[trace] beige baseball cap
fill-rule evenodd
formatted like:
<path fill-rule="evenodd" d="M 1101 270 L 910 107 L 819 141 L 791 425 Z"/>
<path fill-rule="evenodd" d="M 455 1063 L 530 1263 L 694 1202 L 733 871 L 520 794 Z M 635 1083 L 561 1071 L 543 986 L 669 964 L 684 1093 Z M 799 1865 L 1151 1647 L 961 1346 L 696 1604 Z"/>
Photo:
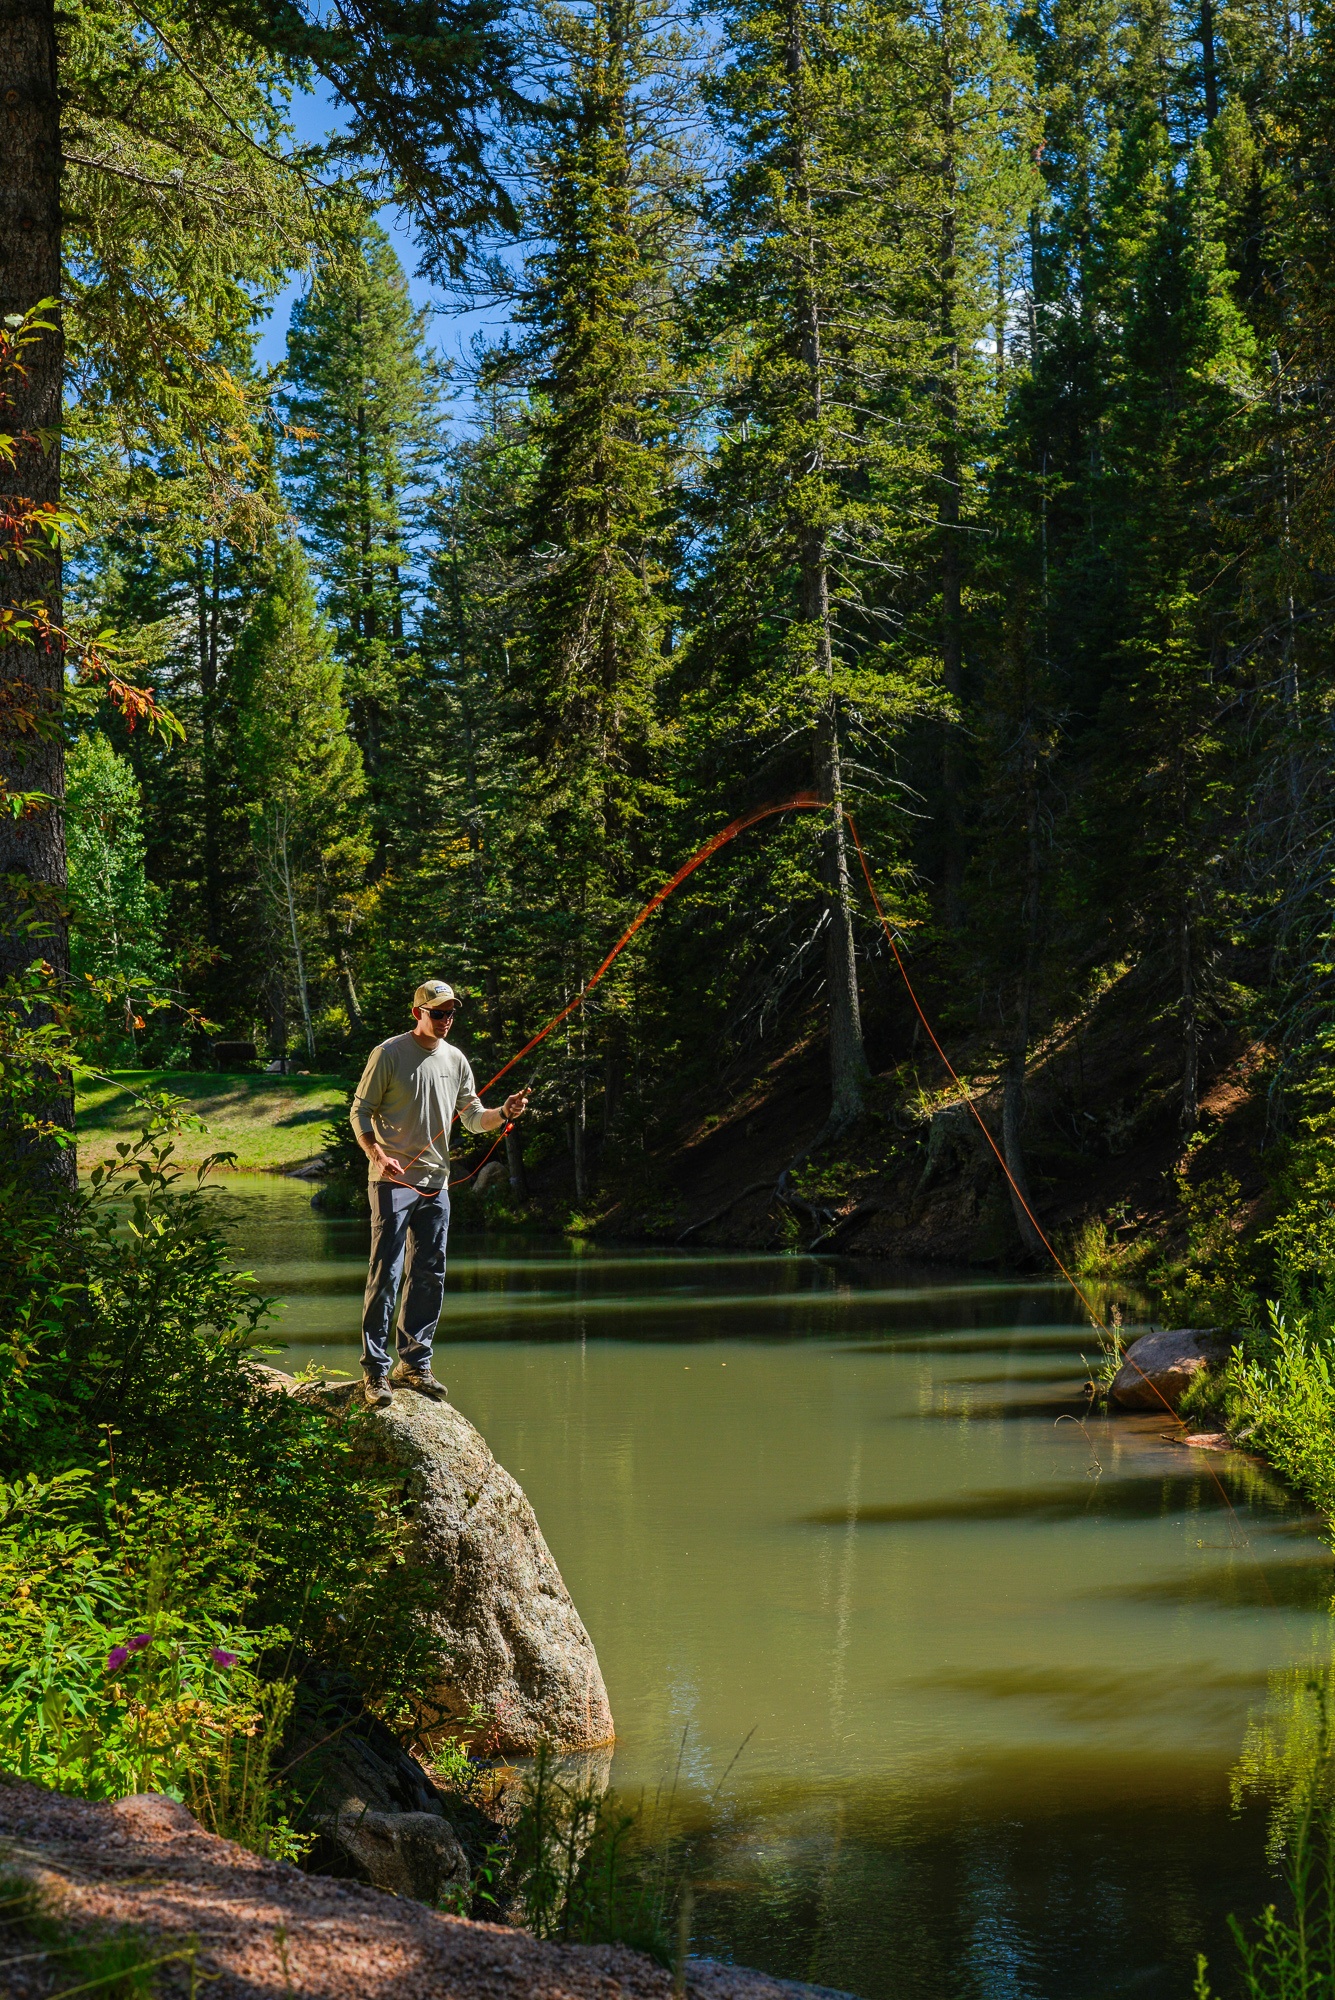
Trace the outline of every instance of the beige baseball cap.
<path fill-rule="evenodd" d="M 418 986 L 414 994 L 412 1003 L 414 1007 L 431 1008 L 457 999 L 451 985 L 440 979 L 428 979 Z"/>

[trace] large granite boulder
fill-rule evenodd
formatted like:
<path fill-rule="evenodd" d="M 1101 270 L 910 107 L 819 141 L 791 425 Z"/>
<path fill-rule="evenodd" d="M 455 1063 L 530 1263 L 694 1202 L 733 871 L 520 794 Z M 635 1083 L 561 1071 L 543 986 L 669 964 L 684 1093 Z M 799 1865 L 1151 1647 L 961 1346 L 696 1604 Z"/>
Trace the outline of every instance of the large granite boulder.
<path fill-rule="evenodd" d="M 544 1742 L 563 1750 L 585 1750 L 614 1740 L 614 1726 L 596 1653 L 520 1485 L 496 1461 L 481 1436 L 456 1408 L 401 1389 L 388 1409 L 368 1411 L 357 1406 L 355 1384 L 302 1386 L 294 1392 L 315 1399 L 344 1420 L 356 1408 L 359 1450 L 365 1461 L 400 1476 L 413 1512 L 414 1532 L 410 1558 L 429 1572 L 435 1587 L 429 1622 L 451 1664 L 446 1682 L 422 1692 L 452 1717 L 478 1706 L 493 1722 L 487 1746 L 516 1755 L 531 1752 Z"/>
<path fill-rule="evenodd" d="M 1121 1406 L 1134 1409 L 1176 1410 L 1187 1390 L 1203 1370 L 1221 1365 L 1227 1358 L 1233 1343 L 1229 1337 L 1215 1332 L 1186 1329 L 1156 1331 L 1141 1336 L 1127 1347 L 1121 1366 L 1111 1386 L 1110 1396 Z"/>

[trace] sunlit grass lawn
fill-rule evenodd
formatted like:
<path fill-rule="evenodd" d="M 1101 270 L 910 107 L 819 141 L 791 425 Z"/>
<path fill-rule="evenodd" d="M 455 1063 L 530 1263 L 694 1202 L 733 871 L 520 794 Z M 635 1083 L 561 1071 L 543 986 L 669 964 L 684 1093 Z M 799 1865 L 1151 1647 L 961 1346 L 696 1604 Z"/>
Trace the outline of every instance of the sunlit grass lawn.
<path fill-rule="evenodd" d="M 186 1129 L 176 1141 L 176 1158 L 194 1165 L 214 1151 L 234 1151 L 238 1170 L 279 1169 L 311 1160 L 320 1152 L 323 1126 L 343 1113 L 346 1089 L 337 1077 L 155 1071 L 120 1072 L 81 1088 L 75 1101 L 80 1169 L 88 1171 L 121 1140 L 137 1137 L 140 1123 L 130 1109 L 136 1090 L 165 1089 L 188 1101 L 192 1113 L 202 1119 L 208 1130 Z"/>

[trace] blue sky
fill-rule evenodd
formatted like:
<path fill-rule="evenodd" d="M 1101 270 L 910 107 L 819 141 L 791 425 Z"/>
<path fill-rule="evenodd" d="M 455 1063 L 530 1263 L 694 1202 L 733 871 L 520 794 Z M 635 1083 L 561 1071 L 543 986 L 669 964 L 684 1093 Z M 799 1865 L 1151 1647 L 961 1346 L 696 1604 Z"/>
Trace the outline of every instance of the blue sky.
<path fill-rule="evenodd" d="M 414 302 L 430 311 L 427 334 L 429 343 L 447 357 L 464 356 L 476 332 L 493 327 L 498 333 L 506 322 L 504 313 L 482 311 L 459 315 L 438 289 L 415 275 L 418 254 L 409 220 L 401 209 L 388 205 L 379 210 L 379 221 L 392 241 L 407 274 Z M 341 110 L 321 82 L 319 89 L 294 97 L 289 116 L 298 143 L 318 143 L 342 126 Z M 256 343 L 256 358 L 261 367 L 283 360 L 291 311 L 305 287 L 305 279 L 294 280 L 275 300 L 269 319 L 261 328 Z"/>

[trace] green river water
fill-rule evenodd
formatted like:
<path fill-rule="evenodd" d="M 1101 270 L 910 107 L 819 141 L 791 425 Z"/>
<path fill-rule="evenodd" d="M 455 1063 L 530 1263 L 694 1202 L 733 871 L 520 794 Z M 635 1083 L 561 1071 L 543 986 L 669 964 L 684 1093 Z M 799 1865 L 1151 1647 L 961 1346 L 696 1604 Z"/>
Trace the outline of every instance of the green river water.
<path fill-rule="evenodd" d="M 904 1272 L 848 1260 L 659 1251 L 457 1235 L 435 1371 L 528 1494 L 598 1651 L 619 1733 L 611 1782 L 632 1798 L 676 1781 L 677 1813 L 691 1833 L 697 1896 L 693 1949 L 883 2000 L 1089 2000 L 1120 1994 L 1188 2000 L 1199 1949 L 1231 1990 L 1230 1909 L 1250 1918 L 1277 1890 L 1264 1858 L 1264 1814 L 1230 1809 L 1228 1776 L 1275 1667 L 1329 1656 L 1330 1554 L 1312 1521 L 1246 1462 L 1170 1447 L 1156 1419 L 1077 1422 L 1091 1337 L 1056 1284 Z M 318 1218 L 301 1183 L 235 1176 L 225 1198 L 240 1259 L 283 1304 L 276 1337 L 289 1357 L 354 1372 L 367 1225 Z"/>

